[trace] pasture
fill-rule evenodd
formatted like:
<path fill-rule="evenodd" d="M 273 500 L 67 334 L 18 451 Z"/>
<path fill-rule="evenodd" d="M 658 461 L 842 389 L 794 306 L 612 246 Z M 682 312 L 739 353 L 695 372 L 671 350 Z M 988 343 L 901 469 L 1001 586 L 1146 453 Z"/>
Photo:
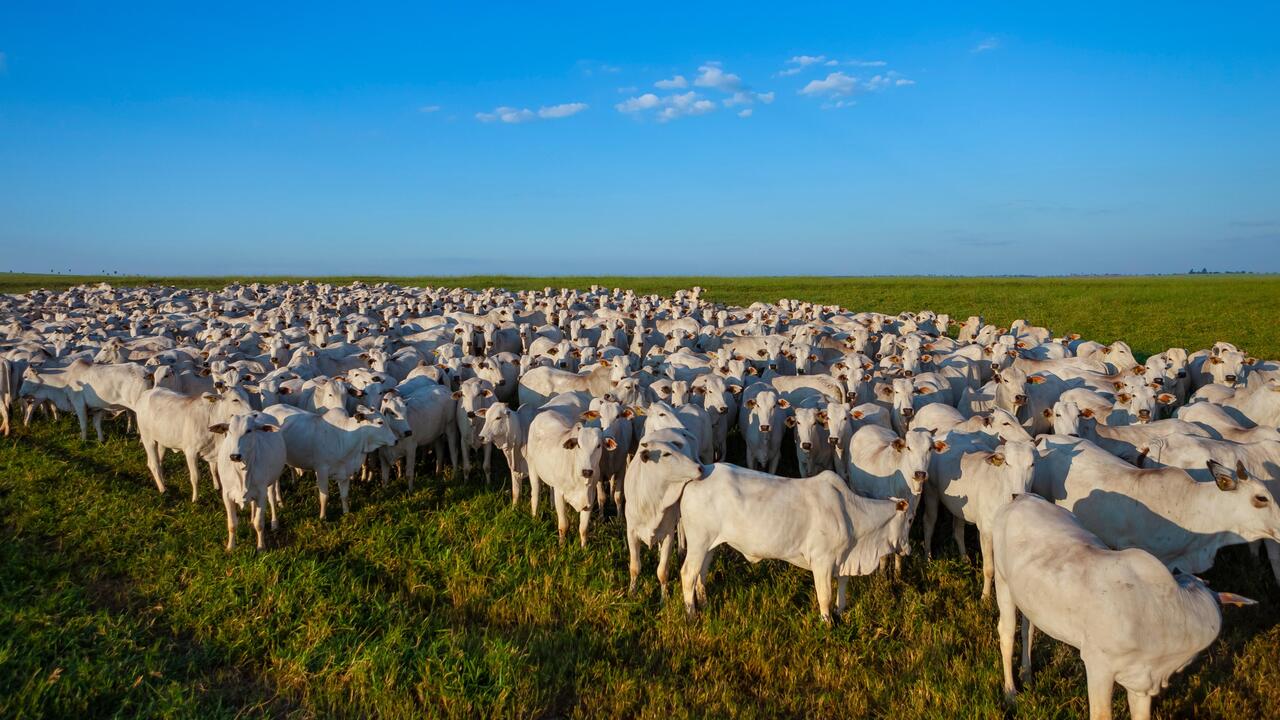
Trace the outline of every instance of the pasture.
<path fill-rule="evenodd" d="M 35 716 L 686 717 L 1003 717 L 995 605 L 979 601 L 980 574 L 972 559 L 958 556 L 947 527 L 938 528 L 935 561 L 926 563 L 917 545 L 901 581 L 876 575 L 854 579 L 845 621 L 830 629 L 816 616 L 811 575 L 777 561 L 751 565 L 733 551 L 721 552 L 711 570 L 708 608 L 689 622 L 676 593 L 660 598 L 649 555 L 637 594 L 627 595 L 626 544 L 618 517 L 596 526 L 587 548 L 558 544 L 550 507 L 536 519 L 510 505 L 504 479 L 420 475 L 417 489 L 355 483 L 351 516 L 319 521 L 313 480 L 286 483 L 282 528 L 264 554 L 245 543 L 227 554 L 221 503 L 205 476 L 196 505 L 181 491 L 156 494 L 138 440 L 111 422 L 106 445 L 79 442 L 73 418 L 41 419 L 0 443 L 0 716 Z M 1226 339 L 1263 358 L 1280 358 L 1280 278 L 1269 276 L 1020 279 L 868 278 L 384 278 L 397 283 L 511 288 L 618 286 L 663 293 L 700 283 L 709 301 L 742 304 L 785 297 L 887 312 L 927 309 L 1005 324 L 1018 317 L 1101 341 L 1126 339 L 1140 358 L 1172 346 L 1196 348 Z M 1267 717 L 1280 705 L 1280 591 L 1264 561 L 1235 546 L 1204 577 L 1215 588 L 1256 598 L 1258 606 L 1225 610 L 1223 635 L 1156 701 L 1159 717 Z M 1080 717 L 1088 711 L 1083 666 L 1072 649 L 1043 638 L 1035 645 L 1036 676 L 1019 697 L 1017 718 Z M 0 275 L 0 292 L 64 286 L 98 278 Z M 222 287 L 228 278 L 109 278 L 111 283 Z M 170 453 L 165 468 L 182 477 L 182 457 Z"/>

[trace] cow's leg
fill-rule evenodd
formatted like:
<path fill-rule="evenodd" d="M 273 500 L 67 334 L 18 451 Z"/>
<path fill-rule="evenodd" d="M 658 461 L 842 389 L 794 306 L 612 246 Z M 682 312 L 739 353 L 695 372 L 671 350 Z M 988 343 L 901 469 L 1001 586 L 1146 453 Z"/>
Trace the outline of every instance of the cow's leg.
<path fill-rule="evenodd" d="M 1004 690 L 1006 698 L 1012 702 L 1017 691 L 1014 682 L 1012 667 L 1014 646 L 1017 629 L 1017 609 L 1014 603 L 1011 590 L 1001 578 L 997 578 L 995 583 L 997 603 L 999 610 L 998 630 L 1002 665 Z"/>
<path fill-rule="evenodd" d="M 563 498 L 559 489 L 553 487 L 552 490 L 553 503 L 557 518 L 557 525 L 559 541 L 562 545 L 567 535 L 568 526 L 567 511 L 567 506 Z"/>
<path fill-rule="evenodd" d="M 1024 686 L 1030 680 L 1032 673 L 1032 651 L 1035 631 L 1035 627 L 1028 616 L 1022 614 L 1022 649 L 1020 675 Z"/>
<path fill-rule="evenodd" d="M 490 443 L 484 445 L 483 452 L 483 468 L 486 480 L 489 483 L 493 483 L 494 479 L 491 460 L 493 445 Z"/>
<path fill-rule="evenodd" d="M 0 433 L 7 437 L 11 434 L 10 419 L 10 408 L 7 402 L 0 401 Z"/>
<path fill-rule="evenodd" d="M 924 548 L 926 559 L 932 560 L 932 540 L 935 524 L 937 519 L 939 499 L 936 491 L 926 484 L 923 494 L 923 515 L 922 519 Z"/>
<path fill-rule="evenodd" d="M 1128 704 L 1132 720 L 1149 720 L 1151 713 L 1152 695 L 1145 693 L 1132 690 L 1127 690 Z"/>
<path fill-rule="evenodd" d="M 235 503 L 229 497 L 223 496 L 224 504 L 226 512 L 227 522 L 228 538 L 225 550 L 230 551 L 234 549 L 235 540 L 238 518 L 238 513 Z"/>
<path fill-rule="evenodd" d="M 349 513 L 349 492 L 351 479 L 350 475 L 343 475 L 338 478 L 338 482 L 342 507 L 342 511 L 344 516 Z"/>
<path fill-rule="evenodd" d="M 280 505 L 277 487 L 279 482 L 274 481 L 267 487 L 267 498 L 269 503 L 271 516 L 271 527 L 272 531 L 278 531 L 279 525 L 277 514 L 278 506 Z"/>
<path fill-rule="evenodd" d="M 164 479 L 165 481 L 162 465 L 162 458 L 161 451 L 157 443 L 144 436 L 142 442 L 147 460 L 147 464 L 159 492 L 164 493 L 166 489 Z"/>
<path fill-rule="evenodd" d="M 642 568 L 641 561 L 641 545 L 638 537 L 629 527 L 626 532 L 626 537 L 628 546 L 629 562 L 629 582 L 628 593 L 631 594 L 637 590 L 638 578 Z"/>
<path fill-rule="evenodd" d="M 624 504 L 625 500 L 624 495 L 625 470 L 617 474 L 611 483 L 611 492 L 615 505 L 618 518 L 625 518 L 624 511 Z"/>
<path fill-rule="evenodd" d="M 843 614 L 847 606 L 848 594 L 848 585 L 849 577 L 841 575 L 837 579 L 837 591 L 836 610 L 837 614 Z"/>
<path fill-rule="evenodd" d="M 409 491 L 413 490 L 416 477 L 417 444 L 411 444 L 405 447 L 404 464 L 404 475 L 407 481 Z"/>
<path fill-rule="evenodd" d="M 657 569 L 657 576 L 660 586 L 660 594 L 665 599 L 668 586 L 670 560 L 675 539 L 674 533 L 667 533 L 662 539 L 659 545 L 659 561 Z"/>
<path fill-rule="evenodd" d="M 511 466 L 510 474 L 511 492 L 511 497 L 512 507 L 516 507 L 518 503 L 521 491 L 522 475 L 517 469 L 514 460 L 509 463 Z"/>
<path fill-rule="evenodd" d="M 317 468 L 316 471 L 317 485 L 319 493 L 319 518 L 324 521 L 326 506 L 329 493 L 328 470 Z"/>
<path fill-rule="evenodd" d="M 832 624 L 831 606 L 832 600 L 832 580 L 830 568 L 832 564 L 824 562 L 816 562 L 813 573 L 820 615 L 825 624 Z"/>
<path fill-rule="evenodd" d="M 579 523 L 579 534 L 581 547 L 585 548 L 587 544 L 587 536 L 592 512 L 590 506 L 580 512 Z"/>
<path fill-rule="evenodd" d="M 1090 720 L 1111 720 L 1112 716 L 1111 710 L 1114 687 L 1114 674 L 1105 659 L 1094 657 L 1085 660 L 1089 703 L 1090 709 Z"/>
<path fill-rule="evenodd" d="M 221 489 L 220 477 L 217 470 L 216 458 L 205 460 L 213 482 L 214 489 Z"/>
<path fill-rule="evenodd" d="M 77 392 L 77 396 L 72 398 L 72 406 L 78 422 L 80 433 L 80 438 L 82 442 L 87 442 L 88 416 L 88 412 L 82 398 L 79 398 Z"/>
<path fill-rule="evenodd" d="M 538 516 L 540 493 L 541 495 L 541 482 L 537 472 L 531 466 L 529 470 L 529 478 L 531 489 L 531 516 L 535 518 Z"/>
<path fill-rule="evenodd" d="M 198 481 L 199 475 L 198 464 L 199 458 L 197 453 L 193 450 L 184 450 L 184 453 L 189 474 L 192 491 L 192 502 L 196 502 L 198 498 Z"/>
<path fill-rule="evenodd" d="M 103 429 L 102 425 L 104 412 L 100 410 L 93 412 L 92 417 L 94 427 L 98 443 L 101 444 L 105 442 Z"/>
<path fill-rule="evenodd" d="M 697 591 L 706 562 L 705 543 L 699 538 L 690 540 L 681 571 L 682 592 L 687 616 L 692 617 L 697 613 Z"/>
<path fill-rule="evenodd" d="M 980 546 L 982 562 L 983 587 L 982 596 L 983 601 L 989 599 L 993 581 L 994 569 L 993 539 L 990 532 L 980 532 Z"/>
<path fill-rule="evenodd" d="M 391 467 L 391 461 L 381 453 L 379 453 L 379 459 L 380 483 L 382 488 L 386 488 L 389 480 Z"/>
<path fill-rule="evenodd" d="M 256 534 L 256 549 L 260 551 L 266 549 L 265 540 L 265 509 L 262 502 L 258 501 L 251 501 L 251 508 L 254 527 Z"/>
<path fill-rule="evenodd" d="M 953 533 L 954 538 L 959 550 L 961 557 L 967 559 L 967 553 L 965 541 L 965 536 L 966 524 L 963 518 L 952 513 Z"/>

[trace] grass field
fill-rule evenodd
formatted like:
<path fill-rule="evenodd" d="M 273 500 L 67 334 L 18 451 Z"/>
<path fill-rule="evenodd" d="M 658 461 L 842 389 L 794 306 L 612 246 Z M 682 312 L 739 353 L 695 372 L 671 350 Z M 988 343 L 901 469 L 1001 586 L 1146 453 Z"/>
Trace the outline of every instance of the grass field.
<path fill-rule="evenodd" d="M 690 623 L 677 597 L 660 598 L 648 555 L 640 592 L 628 597 L 625 540 L 617 518 L 595 525 L 588 549 L 558 545 L 550 508 L 537 519 L 511 507 L 499 486 L 451 474 L 421 482 L 415 491 L 356 484 L 350 517 L 319 522 L 313 481 L 287 484 L 282 527 L 258 555 L 241 527 L 242 546 L 226 554 L 223 510 L 206 478 L 197 504 L 184 497 L 180 456 L 167 458 L 176 490 L 157 495 L 137 441 L 112 424 L 106 445 L 80 443 L 71 418 L 55 423 L 44 419 L 0 442 L 0 717 L 138 716 L 581 717 L 1000 717 L 1008 712 L 1001 699 L 994 606 L 979 602 L 980 576 L 973 562 L 939 540 L 940 558 L 926 564 L 918 547 L 901 582 L 873 576 L 854 580 L 846 622 L 829 629 L 818 620 L 810 574 L 774 561 L 751 566 L 731 551 L 720 553 L 710 573 L 708 610 Z M 1100 339 L 1127 338 L 1140 353 L 1226 338 L 1262 356 L 1280 356 L 1276 322 L 1280 279 L 1247 277 L 1012 280 L 604 278 L 593 281 L 659 293 L 700 282 L 713 299 L 741 303 L 787 296 L 887 311 L 925 308 L 1005 322 L 1017 316 Z M 1240 547 L 1227 549 L 1206 579 L 1215 587 L 1259 599 L 1257 607 L 1227 610 L 1221 638 L 1175 681 L 1156 706 L 1159 717 L 1275 717 L 1280 701 L 1280 592 L 1265 563 Z M 1038 673 L 1019 699 L 1016 717 L 1078 717 L 1088 714 L 1083 667 L 1072 650 L 1041 636 L 1034 655 Z M 408 281 L 506 287 L 585 286 L 592 279 L 425 278 Z M 5 275 L 0 290 L 15 292 L 78 278 Z M 221 287 L 224 278 L 164 281 Z"/>

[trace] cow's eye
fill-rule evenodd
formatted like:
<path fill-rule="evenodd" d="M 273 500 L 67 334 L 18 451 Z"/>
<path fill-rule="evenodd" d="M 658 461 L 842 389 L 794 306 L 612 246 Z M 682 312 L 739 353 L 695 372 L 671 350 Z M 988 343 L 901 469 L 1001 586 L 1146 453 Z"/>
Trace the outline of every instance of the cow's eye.
<path fill-rule="evenodd" d="M 1253 504 L 1257 507 L 1262 507 L 1269 503 L 1269 499 L 1266 495 L 1255 495 L 1253 499 Z"/>

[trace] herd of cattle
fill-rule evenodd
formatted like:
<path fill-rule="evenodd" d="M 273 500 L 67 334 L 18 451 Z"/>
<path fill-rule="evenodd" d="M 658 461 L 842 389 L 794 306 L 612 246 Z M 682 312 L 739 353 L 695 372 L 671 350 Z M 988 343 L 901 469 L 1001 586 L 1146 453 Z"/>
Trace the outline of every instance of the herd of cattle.
<path fill-rule="evenodd" d="M 1091 715 L 1109 716 L 1113 682 L 1126 687 L 1133 716 L 1146 717 L 1152 697 L 1219 634 L 1220 604 L 1253 602 L 1209 589 L 1192 574 L 1209 569 L 1222 546 L 1262 540 L 1280 579 L 1280 514 L 1274 495 L 1280 474 L 1280 364 L 1256 361 L 1226 342 L 1193 353 L 1174 348 L 1139 362 L 1124 341 L 1103 345 L 1019 321 L 1002 328 L 970 316 L 952 337 L 950 317 L 925 311 L 894 316 L 788 300 L 734 308 L 705 301 L 700 287 L 663 297 L 606 289 L 525 291 L 308 284 L 234 285 L 219 291 L 89 286 L 0 297 L 0 420 L 7 435 L 15 402 L 28 423 L 36 411 L 75 413 L 84 440 L 91 421 L 101 442 L 103 417 L 124 414 L 141 439 L 153 481 L 163 493 L 165 451 L 183 451 L 194 501 L 203 460 L 224 501 L 231 549 L 240 508 L 250 508 L 259 550 L 265 547 L 265 512 L 277 529 L 284 469 L 315 473 L 322 519 L 333 479 L 346 514 L 352 477 L 389 481 L 393 470 L 412 489 L 421 453 L 469 474 L 475 462 L 492 479 L 494 448 L 506 459 L 513 504 L 527 481 L 535 516 L 543 484 L 550 487 L 562 542 L 574 509 L 584 546 L 592 517 L 624 518 L 634 591 L 644 546 L 658 548 L 657 578 L 665 589 L 673 544 L 683 546 L 682 592 L 689 613 L 705 602 L 707 573 L 715 547 L 727 544 L 753 561 L 779 558 L 812 572 L 822 619 L 844 610 L 849 576 L 900 569 L 918 513 L 927 557 L 940 507 L 950 513 L 962 552 L 966 523 L 978 526 L 985 598 L 995 585 L 1005 690 L 1014 693 L 1012 659 L 1018 611 L 1022 613 L 1024 674 L 1035 627 L 1079 649 L 1087 669 Z M 797 478 L 777 475 L 782 457 L 794 453 Z"/>

